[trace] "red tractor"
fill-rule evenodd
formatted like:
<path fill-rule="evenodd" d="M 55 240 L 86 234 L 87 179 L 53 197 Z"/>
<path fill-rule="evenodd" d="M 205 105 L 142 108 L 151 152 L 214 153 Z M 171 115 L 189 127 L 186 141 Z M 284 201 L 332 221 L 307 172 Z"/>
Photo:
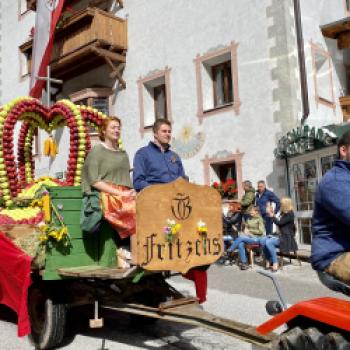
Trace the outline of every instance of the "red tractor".
<path fill-rule="evenodd" d="M 286 325 L 287 329 L 277 338 L 273 342 L 272 349 L 277 350 L 346 350 L 350 349 L 350 302 L 345 300 L 329 297 L 319 298 L 301 302 L 287 308 L 285 301 L 277 281 L 271 274 L 262 271 L 260 273 L 272 279 L 280 299 L 280 301 L 268 301 L 266 305 L 267 313 L 275 316 L 255 329 L 262 335 L 267 335 L 281 326 Z M 342 293 L 346 295 L 350 295 L 350 286 L 323 272 L 318 272 L 319 280 L 326 286 L 332 290 Z"/>

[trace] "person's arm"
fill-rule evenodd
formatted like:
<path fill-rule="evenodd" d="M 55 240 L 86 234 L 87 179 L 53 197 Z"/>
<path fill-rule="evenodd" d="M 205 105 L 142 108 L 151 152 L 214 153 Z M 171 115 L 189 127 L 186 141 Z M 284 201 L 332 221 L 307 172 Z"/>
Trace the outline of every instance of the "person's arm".
<path fill-rule="evenodd" d="M 116 195 L 120 195 L 120 191 L 109 184 L 103 181 L 97 181 L 93 183 L 92 186 L 93 187 L 101 192 L 110 193 L 108 194 Z"/>
<path fill-rule="evenodd" d="M 180 177 L 184 178 L 188 180 L 188 178 L 185 174 L 185 173 L 182 162 L 179 156 L 179 177 Z"/>
<path fill-rule="evenodd" d="M 284 226 L 292 222 L 294 222 L 294 214 L 292 211 L 281 216 L 281 217 L 279 220 L 277 217 L 273 216 L 272 217 L 273 222 L 278 226 Z"/>
<path fill-rule="evenodd" d="M 280 208 L 280 201 L 279 199 L 274 192 L 271 191 L 270 196 L 270 202 L 271 202 L 275 203 L 275 207 L 274 212 L 275 214 L 279 212 Z"/>
<path fill-rule="evenodd" d="M 146 180 L 147 176 L 145 161 L 145 159 L 141 152 L 137 152 L 135 155 L 133 163 L 133 186 L 136 191 L 140 191 L 146 187 L 150 185 L 150 183 Z"/>

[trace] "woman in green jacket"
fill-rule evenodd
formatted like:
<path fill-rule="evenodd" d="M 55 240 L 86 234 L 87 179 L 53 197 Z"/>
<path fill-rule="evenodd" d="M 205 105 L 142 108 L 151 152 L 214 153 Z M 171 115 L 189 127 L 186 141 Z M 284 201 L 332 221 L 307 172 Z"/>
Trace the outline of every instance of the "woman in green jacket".
<path fill-rule="evenodd" d="M 258 207 L 254 206 L 250 211 L 250 219 L 246 220 L 245 227 L 243 234 L 239 237 L 233 241 L 232 245 L 229 247 L 228 252 L 229 254 L 238 248 L 238 250 L 240 261 L 240 266 L 241 270 L 245 270 L 248 268 L 246 252 L 245 251 L 245 244 L 259 244 L 261 238 L 265 233 L 265 227 L 263 219 L 260 215 Z"/>

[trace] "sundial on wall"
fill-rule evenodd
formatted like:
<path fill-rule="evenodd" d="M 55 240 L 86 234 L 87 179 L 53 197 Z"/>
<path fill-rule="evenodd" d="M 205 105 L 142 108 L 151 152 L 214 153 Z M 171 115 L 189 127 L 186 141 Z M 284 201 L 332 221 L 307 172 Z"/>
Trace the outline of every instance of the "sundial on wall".
<path fill-rule="evenodd" d="M 172 140 L 172 148 L 180 157 L 184 159 L 188 159 L 194 156 L 199 152 L 205 141 L 205 135 L 203 132 L 199 132 L 195 133 L 191 125 L 187 124 L 182 127 L 178 137 L 174 137 Z"/>

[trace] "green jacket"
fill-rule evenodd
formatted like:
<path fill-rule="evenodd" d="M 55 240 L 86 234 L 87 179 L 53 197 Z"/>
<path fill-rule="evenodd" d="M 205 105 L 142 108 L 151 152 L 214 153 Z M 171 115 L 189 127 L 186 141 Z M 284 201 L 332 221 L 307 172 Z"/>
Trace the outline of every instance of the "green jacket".
<path fill-rule="evenodd" d="M 255 217 L 252 217 L 246 221 L 245 226 L 245 232 L 249 234 L 251 234 L 255 236 L 260 236 L 265 235 L 266 231 L 265 230 L 265 225 L 263 220 L 261 216 L 259 215 Z"/>
<path fill-rule="evenodd" d="M 251 190 L 246 191 L 241 200 L 241 213 L 244 214 L 249 214 L 251 210 L 255 203 L 255 192 L 256 192 L 254 188 L 249 189 Z"/>

